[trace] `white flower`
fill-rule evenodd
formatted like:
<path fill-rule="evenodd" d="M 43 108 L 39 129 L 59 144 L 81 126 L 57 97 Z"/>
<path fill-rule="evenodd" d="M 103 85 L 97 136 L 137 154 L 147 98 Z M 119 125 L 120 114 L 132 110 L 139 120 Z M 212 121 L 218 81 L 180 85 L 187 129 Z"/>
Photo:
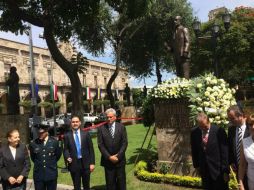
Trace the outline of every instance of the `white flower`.
<path fill-rule="evenodd" d="M 213 79 L 212 81 L 211 79 L 211 84 L 217 84 L 218 80 L 217 82 L 217 79 Z"/>
<path fill-rule="evenodd" d="M 197 88 L 201 88 L 202 87 L 202 83 L 198 83 L 197 86 Z"/>
<path fill-rule="evenodd" d="M 197 111 L 202 112 L 203 110 L 201 107 L 197 107 Z"/>
<path fill-rule="evenodd" d="M 210 96 L 210 92 L 207 91 L 203 94 L 208 97 Z"/>

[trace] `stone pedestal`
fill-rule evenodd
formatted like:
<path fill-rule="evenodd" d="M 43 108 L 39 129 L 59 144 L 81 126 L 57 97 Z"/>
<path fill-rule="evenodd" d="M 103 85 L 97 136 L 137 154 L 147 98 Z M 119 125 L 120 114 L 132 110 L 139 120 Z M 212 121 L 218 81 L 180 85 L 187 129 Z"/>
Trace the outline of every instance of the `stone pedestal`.
<path fill-rule="evenodd" d="M 125 106 L 127 107 L 123 107 L 121 110 L 121 117 L 124 118 L 135 118 L 137 114 L 136 113 L 135 107 L 133 106 Z M 130 124 L 135 124 L 136 122 L 136 121 L 131 119 L 129 120 L 124 119 L 123 121 L 122 119 L 122 123 L 127 124 L 125 125 Z"/>
<path fill-rule="evenodd" d="M 157 141 L 158 159 L 157 165 L 159 170 L 162 164 L 166 164 L 169 169 L 169 173 L 175 174 L 186 175 L 192 175 L 193 171 L 192 161 L 191 156 L 190 137 L 190 133 L 192 125 L 189 121 L 189 116 L 188 101 L 185 99 L 174 99 L 170 100 L 158 100 L 155 104 L 155 121 Z"/>

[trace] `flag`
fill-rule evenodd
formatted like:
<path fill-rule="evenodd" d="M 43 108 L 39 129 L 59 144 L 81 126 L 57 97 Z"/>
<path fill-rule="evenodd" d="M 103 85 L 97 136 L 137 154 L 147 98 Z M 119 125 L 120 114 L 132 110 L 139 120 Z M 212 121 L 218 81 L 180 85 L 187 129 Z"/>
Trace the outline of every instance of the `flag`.
<path fill-rule="evenodd" d="M 99 87 L 97 90 L 97 99 L 100 100 L 101 98 L 101 89 Z"/>
<path fill-rule="evenodd" d="M 38 84 L 35 84 L 34 90 L 34 94 L 36 98 L 38 98 L 39 86 Z M 30 91 L 32 95 L 32 83 L 30 86 Z"/>
<path fill-rule="evenodd" d="M 50 95 L 52 102 L 54 100 L 58 100 L 57 93 L 57 86 L 53 84 L 51 84 L 50 89 Z"/>
<path fill-rule="evenodd" d="M 91 99 L 91 97 L 90 88 L 88 87 L 86 87 L 86 94 L 87 100 Z"/>

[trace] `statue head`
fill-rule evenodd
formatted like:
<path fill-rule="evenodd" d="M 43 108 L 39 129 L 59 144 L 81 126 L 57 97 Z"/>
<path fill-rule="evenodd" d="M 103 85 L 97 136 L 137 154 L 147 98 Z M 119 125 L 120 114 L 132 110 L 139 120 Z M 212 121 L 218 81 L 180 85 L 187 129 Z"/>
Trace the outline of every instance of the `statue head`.
<path fill-rule="evenodd" d="M 13 67 L 10 67 L 10 73 L 16 73 L 17 70 L 15 66 L 11 66 Z"/>
<path fill-rule="evenodd" d="M 176 27 L 181 25 L 181 23 L 182 17 L 180 16 L 176 16 L 174 22 Z"/>

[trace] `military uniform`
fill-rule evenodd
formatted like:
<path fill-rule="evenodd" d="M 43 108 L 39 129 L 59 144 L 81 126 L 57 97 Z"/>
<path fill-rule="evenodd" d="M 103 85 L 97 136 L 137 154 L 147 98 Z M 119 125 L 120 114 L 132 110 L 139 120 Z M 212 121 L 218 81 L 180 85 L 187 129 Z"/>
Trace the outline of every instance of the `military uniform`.
<path fill-rule="evenodd" d="M 62 153 L 62 149 L 59 145 L 58 141 L 51 137 L 48 137 L 48 139 L 46 143 L 42 140 L 38 138 L 31 142 L 30 145 L 30 150 L 31 158 L 34 163 L 33 176 L 35 187 L 36 190 L 56 190 L 57 182 L 57 178 L 58 174 L 57 169 L 57 162 L 60 158 Z"/>

